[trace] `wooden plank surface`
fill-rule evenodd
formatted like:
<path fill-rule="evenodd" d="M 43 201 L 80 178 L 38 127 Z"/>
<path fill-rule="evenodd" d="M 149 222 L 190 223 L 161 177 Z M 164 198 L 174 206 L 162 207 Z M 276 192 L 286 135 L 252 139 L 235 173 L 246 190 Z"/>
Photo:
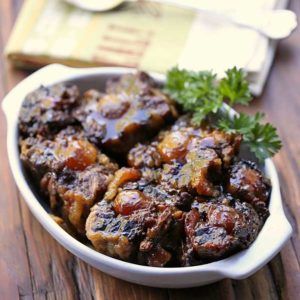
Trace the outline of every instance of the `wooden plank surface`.
<path fill-rule="evenodd" d="M 1 110 L 0 115 L 0 199 L 1 203 L 0 218 L 0 299 L 152 299 L 293 299 L 299 299 L 300 291 L 300 240 L 299 236 L 300 226 L 300 132 L 300 28 L 291 37 L 280 43 L 270 77 L 264 93 L 260 98 L 255 100 L 247 110 L 254 113 L 257 109 L 265 111 L 269 120 L 277 125 L 284 144 L 283 150 L 274 159 L 280 175 L 282 193 L 285 203 L 285 210 L 294 229 L 293 236 L 278 256 L 262 269 L 248 279 L 237 281 L 227 279 L 214 284 L 198 288 L 175 290 L 149 288 L 128 283 L 111 277 L 100 272 L 81 261 L 62 248 L 39 224 L 33 217 L 20 197 L 11 175 L 6 157 L 6 148 L 5 144 L 6 132 L 5 120 Z M 17 15 L 23 0 L 0 0 L 0 48 L 1 54 Z M 29 73 L 12 69 L 1 56 L 0 63 L 0 99 L 16 84 Z M 300 15 L 300 0 L 291 0 L 291 9 Z"/>

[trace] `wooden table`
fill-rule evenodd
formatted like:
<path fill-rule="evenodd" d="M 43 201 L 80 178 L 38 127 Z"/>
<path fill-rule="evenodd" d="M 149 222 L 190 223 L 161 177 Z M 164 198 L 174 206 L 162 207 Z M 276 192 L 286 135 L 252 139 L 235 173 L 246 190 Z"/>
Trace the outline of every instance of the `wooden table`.
<path fill-rule="evenodd" d="M 237 281 L 227 279 L 214 284 L 198 288 L 177 290 L 152 288 L 135 285 L 113 278 L 96 270 L 72 255 L 59 245 L 40 225 L 31 214 L 22 200 L 11 175 L 8 164 L 5 141 L 6 135 L 6 125 L 2 110 L 0 114 L 0 197 L 1 201 L 0 222 L 0 299 L 71 299 L 218 299 L 300 299 L 300 274 L 299 270 L 300 244 L 299 234 L 300 226 L 300 118 L 300 27 L 291 37 L 280 44 L 267 86 L 263 95 L 254 101 L 248 110 L 254 112 L 258 109 L 265 111 L 269 120 L 278 126 L 279 132 L 284 144 L 284 149 L 274 159 L 280 175 L 282 193 L 285 204 L 285 210 L 294 229 L 294 233 L 292 238 L 283 249 L 281 253 L 266 266 L 248 279 Z M 0 0 L 0 51 L 2 52 L 23 0 Z M 26 72 L 13 70 L 2 57 L 0 63 L 0 100 L 18 82 L 26 76 Z M 291 7 L 300 17 L 300 0 L 292 0 Z"/>

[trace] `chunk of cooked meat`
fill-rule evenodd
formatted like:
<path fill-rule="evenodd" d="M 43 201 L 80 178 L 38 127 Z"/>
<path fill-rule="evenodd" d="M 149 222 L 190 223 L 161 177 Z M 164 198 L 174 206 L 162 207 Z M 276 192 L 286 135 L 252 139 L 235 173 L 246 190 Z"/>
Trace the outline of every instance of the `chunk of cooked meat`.
<path fill-rule="evenodd" d="M 125 196 L 126 203 L 130 203 L 131 207 L 146 207 L 151 204 L 152 212 L 147 221 L 147 230 L 144 238 L 141 242 L 139 249 L 140 253 L 138 259 L 139 263 L 154 266 L 163 266 L 171 262 L 177 265 L 178 252 L 179 246 L 181 242 L 183 230 L 183 218 L 184 214 L 183 210 L 189 210 L 191 204 L 193 200 L 192 195 L 183 190 L 177 190 L 166 184 L 160 184 L 143 177 L 136 181 L 127 182 L 119 193 L 123 194 L 124 192 L 137 194 L 133 197 L 133 201 L 129 201 Z M 139 198 L 138 205 L 135 203 L 135 198 Z M 118 195 L 115 200 L 118 200 Z"/>
<path fill-rule="evenodd" d="M 144 178 L 130 176 L 133 169 L 123 168 L 121 174 L 125 174 L 126 180 L 121 180 L 116 193 L 112 193 L 109 201 L 103 200 L 93 209 L 87 221 L 87 235 L 95 247 L 99 251 L 121 259 L 138 261 L 139 263 L 154 266 L 163 266 L 171 262 L 176 261 L 178 255 L 177 250 L 180 243 L 183 229 L 183 212 L 177 208 L 175 201 L 180 198 L 180 193 L 175 195 L 172 189 L 168 190 L 164 187 L 155 185 Z M 128 222 L 133 225 L 129 229 L 139 233 L 135 237 L 136 245 L 134 246 L 128 239 L 129 234 L 123 228 Z M 98 211 L 104 207 L 110 207 L 111 215 L 111 221 L 105 221 L 103 215 Z M 108 229 L 105 226 L 100 228 L 94 224 L 114 224 L 118 220 L 118 228 L 114 234 L 110 230 L 110 225 L 106 225 Z M 183 192 L 181 197 L 186 201 L 192 202 L 190 198 Z"/>
<path fill-rule="evenodd" d="M 204 132 L 202 138 L 194 138 L 189 145 L 189 151 L 193 152 L 194 151 L 210 149 L 215 151 L 220 159 L 222 160 L 222 164 L 224 168 L 228 168 L 232 162 L 233 158 L 238 154 L 242 137 L 241 135 L 231 134 L 226 133 L 218 130 L 214 130 L 209 132 Z"/>
<path fill-rule="evenodd" d="M 83 104 L 75 113 L 76 117 L 81 123 L 89 140 L 111 152 L 118 153 L 127 153 L 130 148 L 135 144 L 158 132 L 161 127 L 167 124 L 177 116 L 176 108 L 168 96 L 164 94 L 152 84 L 152 80 L 143 80 L 147 76 L 142 73 L 122 76 L 119 80 L 109 84 L 107 88 L 108 93 L 103 95 L 94 91 L 87 93 L 84 98 Z M 123 89 L 126 85 L 126 90 Z"/>
<path fill-rule="evenodd" d="M 186 157 L 187 162 L 183 165 L 179 173 L 178 180 L 178 188 L 187 187 L 190 191 L 190 189 L 196 191 L 197 194 L 207 196 L 216 196 L 218 193 L 218 187 L 214 184 L 219 181 L 216 179 L 221 175 L 221 171 L 222 163 L 220 159 L 215 151 L 211 149 L 206 149 L 204 150 L 200 150 L 196 152 L 189 152 Z"/>
<path fill-rule="evenodd" d="M 255 163 L 248 161 L 243 160 L 238 162 L 231 167 L 229 172 L 229 176 L 227 185 L 226 190 L 234 196 L 253 205 L 264 217 L 268 217 L 268 212 L 267 208 L 271 189 L 270 181 L 266 178 L 258 168 Z"/>
<path fill-rule="evenodd" d="M 161 172 L 159 172 L 161 184 L 169 185 L 178 190 L 185 190 L 191 193 L 206 196 L 216 196 L 219 192 L 219 188 L 222 166 L 222 162 L 215 150 L 209 148 L 207 149 L 198 149 L 194 147 L 186 152 L 184 159 L 180 158 L 179 161 L 173 160 L 173 162 L 168 164 L 163 165 Z"/>
<path fill-rule="evenodd" d="M 61 131 L 50 140 L 40 136 L 35 137 L 30 137 L 20 141 L 21 153 L 21 159 L 24 164 L 30 171 L 34 175 L 39 178 L 47 172 L 59 172 L 65 167 L 71 170 L 83 170 L 88 166 L 95 163 L 108 164 L 109 162 L 109 158 L 103 154 L 92 144 L 85 138 L 83 133 L 79 127 L 68 127 Z"/>
<path fill-rule="evenodd" d="M 38 135 L 49 136 L 49 135 L 57 132 L 68 125 L 73 124 L 75 120 L 70 111 L 78 104 L 79 92 L 77 86 L 73 85 L 68 86 L 62 84 L 58 84 L 48 87 L 42 86 L 27 96 L 24 101 L 21 108 L 19 118 L 19 128 L 20 134 L 24 137 L 32 137 Z"/>
<path fill-rule="evenodd" d="M 122 195 L 123 206 L 127 207 L 125 210 L 116 210 L 116 205 L 103 200 L 93 207 L 86 223 L 87 238 L 91 241 L 96 250 L 107 255 L 129 261 L 133 261 L 150 266 L 164 266 L 172 260 L 177 260 L 177 251 L 181 238 L 183 227 L 182 214 L 176 213 L 171 208 L 167 208 L 160 210 L 149 198 L 147 201 L 143 195 L 139 201 L 144 204 L 140 206 L 136 205 L 137 201 L 129 200 L 129 193 L 126 196 Z M 136 191 L 130 191 L 131 195 L 136 199 L 137 195 Z M 127 209 L 132 203 L 131 209 Z M 130 203 L 124 204 L 128 201 Z"/>
<path fill-rule="evenodd" d="M 150 168 L 156 168 L 161 166 L 165 163 L 171 163 L 174 161 L 184 161 L 185 157 L 189 150 L 189 144 L 193 138 L 199 138 L 203 135 L 203 131 L 199 128 L 192 127 L 187 122 L 186 117 L 180 117 L 169 130 L 161 131 L 157 137 L 150 143 L 144 144 L 138 144 L 129 151 L 127 158 L 130 166 L 141 168 L 145 167 Z"/>
<path fill-rule="evenodd" d="M 109 183 L 113 178 L 113 174 L 117 169 L 117 165 L 111 162 L 107 156 L 103 154 L 92 144 L 84 138 L 82 132 L 78 129 L 69 127 L 57 134 L 53 140 L 47 140 L 40 137 L 34 138 L 27 138 L 21 142 L 21 158 L 25 166 L 40 184 L 41 192 L 49 198 L 51 208 L 57 211 L 69 222 L 74 226 L 79 233 L 84 234 L 84 225 L 91 206 L 106 192 Z"/>
<path fill-rule="evenodd" d="M 110 201 L 114 199 L 118 192 L 118 189 L 122 187 L 125 183 L 131 181 L 135 181 L 141 178 L 142 175 L 140 171 L 136 169 L 132 168 L 127 168 L 123 167 L 116 172 L 114 177 L 110 184 L 109 183 L 108 189 L 104 197 L 105 200 Z"/>
<path fill-rule="evenodd" d="M 102 197 L 106 190 L 109 183 L 112 179 L 115 168 L 109 168 L 98 164 L 94 164 L 81 171 L 76 171 L 65 168 L 59 174 L 51 172 L 45 174 L 40 183 L 41 190 L 49 199 L 51 208 L 56 211 L 76 229 L 80 234 L 85 235 L 85 222 L 92 206 L 96 202 Z"/>
<path fill-rule="evenodd" d="M 136 257 L 139 243 L 144 234 L 144 228 L 147 214 L 149 214 L 148 210 L 139 211 L 130 215 L 118 215 L 113 208 L 113 203 L 109 203 L 104 200 L 95 205 L 92 209 L 86 223 L 86 234 L 88 238 L 92 243 L 96 250 L 107 255 L 129 261 L 134 260 Z"/>
<path fill-rule="evenodd" d="M 162 180 L 162 170 L 160 169 L 155 170 L 146 168 L 142 170 L 140 178 L 136 178 L 136 180 L 131 180 L 125 183 L 119 191 L 133 190 L 137 190 L 143 193 L 146 197 L 150 198 L 152 202 L 155 202 L 158 206 L 163 207 L 174 207 L 177 209 L 186 211 L 190 209 L 193 198 L 192 194 L 189 193 L 186 188 L 176 188 L 175 184 L 171 183 L 172 175 L 170 171 Z"/>
<path fill-rule="evenodd" d="M 213 183 L 220 181 L 222 170 L 229 167 L 235 155 L 238 153 L 241 140 L 241 136 L 237 135 L 223 133 L 219 131 L 210 131 L 189 127 L 179 127 L 187 124 L 181 121 L 175 123 L 169 131 L 165 132 L 156 138 L 156 140 L 149 144 L 137 144 L 129 153 L 127 159 L 130 166 L 141 168 L 163 168 L 163 174 L 168 173 L 171 169 L 179 172 L 170 174 L 168 180 L 175 182 L 177 188 L 185 187 L 196 190 L 199 195 L 214 196 L 218 193 Z"/>
<path fill-rule="evenodd" d="M 162 164 L 162 159 L 160 154 L 158 153 L 157 148 L 158 143 L 159 142 L 155 141 L 149 144 L 143 144 L 139 143 L 129 151 L 127 158 L 128 164 L 129 166 L 137 168 L 145 168 L 143 167 L 152 168 L 157 168 L 161 166 Z"/>
<path fill-rule="evenodd" d="M 231 254 L 248 247 L 255 239 L 263 223 L 254 209 L 249 204 L 233 198 L 229 195 L 223 195 L 217 198 L 202 202 L 195 202 L 192 206 L 191 211 L 186 214 L 185 225 L 186 243 L 183 248 L 182 264 L 186 266 L 193 264 L 197 264 L 211 261 L 223 258 Z"/>
<path fill-rule="evenodd" d="M 176 265 L 178 260 L 178 251 L 183 231 L 183 213 L 173 207 L 158 207 L 158 211 L 148 221 L 152 226 L 148 226 L 145 238 L 142 241 L 139 246 L 139 254 L 138 259 L 139 263 L 157 267 L 163 267 L 169 264 Z"/>

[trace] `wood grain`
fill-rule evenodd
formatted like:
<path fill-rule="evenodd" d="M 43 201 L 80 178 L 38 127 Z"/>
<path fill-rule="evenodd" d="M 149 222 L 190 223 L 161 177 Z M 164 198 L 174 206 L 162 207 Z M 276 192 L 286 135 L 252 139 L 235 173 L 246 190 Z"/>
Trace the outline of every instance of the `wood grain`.
<path fill-rule="evenodd" d="M 300 146 L 299 139 L 300 117 L 300 28 L 289 38 L 281 42 L 278 49 L 274 65 L 264 93 L 260 98 L 254 100 L 253 104 L 245 110 L 249 112 L 254 112 L 259 109 L 267 113 L 267 119 L 276 124 L 284 144 L 284 148 L 275 158 L 275 162 L 278 169 L 281 183 L 282 194 L 285 202 L 285 210 L 294 229 L 293 237 L 284 248 L 268 265 L 249 278 L 239 281 L 227 279 L 207 286 L 190 289 L 158 289 L 139 286 L 116 279 L 100 272 L 81 261 L 60 246 L 39 224 L 31 214 L 22 200 L 17 190 L 11 175 L 6 157 L 7 153 L 5 144 L 6 132 L 5 119 L 1 110 L 0 115 L 0 188 L 1 192 L 0 229 L 1 238 L 0 247 L 0 283 L 1 299 L 148 299 L 171 300 L 185 299 L 299 299 L 300 292 L 300 240 L 299 236 L 300 226 L 300 207 L 299 203 L 300 195 Z M 23 0 L 2 0 L 0 4 L 0 48 L 1 54 L 14 22 Z M 0 63 L 0 99 L 17 83 L 29 73 L 12 69 L 2 57 Z M 291 0 L 291 9 L 295 11 L 300 15 L 300 0 Z"/>

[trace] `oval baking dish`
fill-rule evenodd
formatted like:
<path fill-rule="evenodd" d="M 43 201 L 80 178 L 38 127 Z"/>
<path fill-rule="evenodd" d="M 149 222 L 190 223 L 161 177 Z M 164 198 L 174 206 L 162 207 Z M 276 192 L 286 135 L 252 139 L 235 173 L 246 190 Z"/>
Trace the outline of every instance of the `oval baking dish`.
<path fill-rule="evenodd" d="M 7 145 L 9 162 L 15 181 L 29 208 L 42 225 L 57 241 L 72 253 L 96 268 L 104 272 L 121 279 L 140 284 L 157 287 L 179 288 L 203 285 L 220 280 L 224 278 L 241 279 L 248 277 L 272 259 L 281 249 L 293 232 L 291 226 L 286 218 L 283 210 L 277 173 L 273 163 L 269 158 L 265 162 L 265 173 L 270 179 L 273 186 L 269 205 L 270 215 L 257 238 L 249 248 L 225 259 L 202 265 L 189 267 L 163 268 L 158 268 L 133 264 L 109 257 L 94 250 L 78 241 L 62 229 L 48 214 L 45 202 L 36 196 L 25 176 L 19 156 L 18 141 L 18 116 L 22 102 L 27 94 L 42 85 L 49 85 L 60 82 L 71 82 L 77 84 L 82 92 L 83 91 L 96 86 L 100 89 L 104 87 L 106 80 L 112 77 L 135 71 L 134 69 L 120 68 L 94 68 L 78 69 L 66 67 L 61 65 L 54 64 L 43 68 L 28 77 L 16 86 L 5 98 L 2 105 L 7 119 Z M 164 83 L 164 76 L 152 73 L 151 76 L 160 83 Z"/>

